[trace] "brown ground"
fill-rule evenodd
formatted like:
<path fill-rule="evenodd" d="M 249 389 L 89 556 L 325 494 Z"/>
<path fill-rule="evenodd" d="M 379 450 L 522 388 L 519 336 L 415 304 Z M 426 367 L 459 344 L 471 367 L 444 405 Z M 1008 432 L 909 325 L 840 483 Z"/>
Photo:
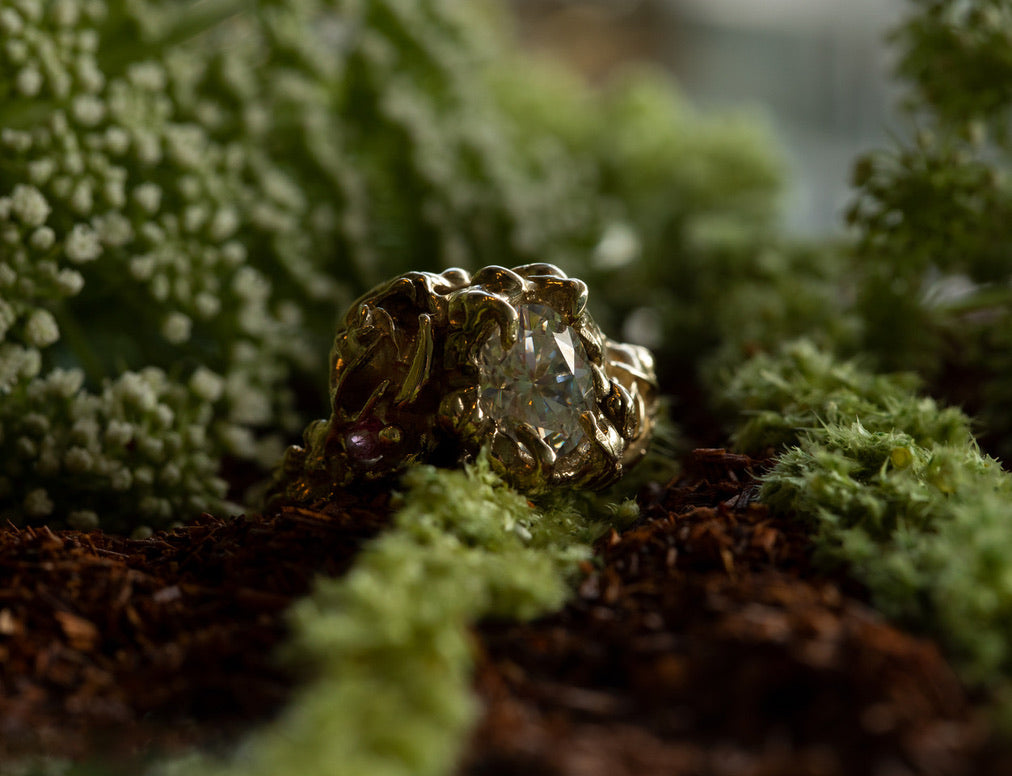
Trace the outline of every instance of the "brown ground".
<path fill-rule="evenodd" d="M 461 769 L 462 775 L 638 776 L 700 774 L 804 776 L 1007 773 L 1012 767 L 987 748 L 985 727 L 935 646 L 888 626 L 865 603 L 860 588 L 812 569 L 803 528 L 771 517 L 753 500 L 752 460 L 705 449 L 694 453 L 682 482 L 643 494 L 644 518 L 632 530 L 603 538 L 573 603 L 558 615 L 530 624 L 486 624 L 477 630 L 478 665 L 476 685 L 488 708 Z M 342 574 L 361 543 L 382 528 L 387 514 L 385 494 L 373 492 L 319 511 L 287 509 L 276 517 L 227 521 L 206 517 L 196 524 L 145 540 L 8 527 L 0 535 L 0 756 L 32 750 L 124 759 L 191 744 L 218 746 L 278 711 L 295 680 L 279 667 L 272 654 L 285 635 L 283 609 L 306 591 L 316 573 Z"/>
<path fill-rule="evenodd" d="M 286 632 L 282 613 L 292 600 L 307 593 L 316 574 L 343 574 L 362 542 L 378 532 L 387 519 L 386 495 L 366 495 L 356 504 L 330 504 L 322 513 L 291 508 L 272 518 L 222 520 L 207 516 L 196 523 L 143 541 L 72 531 L 6 528 L 0 532 L 0 764 L 12 753 L 43 751 L 77 758 L 96 755 L 117 760 L 194 743 L 213 747 L 253 723 L 267 718 L 283 704 L 293 683 L 273 654 Z"/>

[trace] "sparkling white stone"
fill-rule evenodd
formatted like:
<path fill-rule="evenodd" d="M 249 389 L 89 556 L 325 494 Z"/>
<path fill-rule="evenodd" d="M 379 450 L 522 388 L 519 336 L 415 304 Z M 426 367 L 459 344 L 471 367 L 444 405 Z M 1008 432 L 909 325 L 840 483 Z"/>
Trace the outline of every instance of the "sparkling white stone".
<path fill-rule="evenodd" d="M 545 305 L 533 303 L 518 306 L 520 323 L 518 341 L 508 350 L 503 349 L 498 331 L 491 335 L 480 351 L 479 362 L 481 388 L 478 405 L 486 416 L 494 418 L 509 436 L 518 440 L 516 427 L 524 422 L 530 424 L 557 455 L 564 455 L 575 449 L 585 437 L 579 422 L 581 412 L 593 409 L 595 396 L 593 381 L 586 352 L 577 334 L 556 311 Z"/>

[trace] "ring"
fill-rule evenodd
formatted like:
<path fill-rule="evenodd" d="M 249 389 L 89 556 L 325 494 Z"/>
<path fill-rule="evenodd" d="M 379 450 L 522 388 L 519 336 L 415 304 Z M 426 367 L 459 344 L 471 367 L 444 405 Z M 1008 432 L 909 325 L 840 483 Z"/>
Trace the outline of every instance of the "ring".
<path fill-rule="evenodd" d="M 513 268 L 488 266 L 471 275 L 460 269 L 406 273 L 374 289 L 353 304 L 336 335 L 330 358 L 330 419 L 311 422 L 305 431 L 303 445 L 288 448 L 271 487 L 274 499 L 303 503 L 329 497 L 335 489 L 357 481 L 387 477 L 413 462 L 454 465 L 474 459 L 485 446 L 492 466 L 513 486 L 532 495 L 557 486 L 599 489 L 613 482 L 644 455 L 653 426 L 657 388 L 652 354 L 644 347 L 613 342 L 603 335 L 586 310 L 588 291 L 585 283 L 543 262 Z"/>

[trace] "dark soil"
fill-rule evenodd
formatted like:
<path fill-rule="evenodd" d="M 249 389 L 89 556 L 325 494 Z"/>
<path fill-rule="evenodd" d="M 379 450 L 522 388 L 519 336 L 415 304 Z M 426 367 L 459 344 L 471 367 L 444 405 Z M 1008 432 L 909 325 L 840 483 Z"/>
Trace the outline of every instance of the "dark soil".
<path fill-rule="evenodd" d="M 601 565 L 585 577 L 576 600 L 559 615 L 531 624 L 487 625 L 481 629 L 483 652 L 477 682 L 488 708 L 463 772 L 470 775 L 641 776 L 695 774 L 814 776 L 1007 773 L 994 752 L 982 753 L 986 732 L 960 683 L 933 644 L 890 627 L 864 601 L 863 591 L 844 579 L 819 574 L 810 564 L 809 543 L 801 525 L 773 517 L 751 499 L 752 461 L 717 450 L 695 451 L 688 479 L 646 500 L 642 523 L 620 536 L 613 533 L 598 547 Z"/>
<path fill-rule="evenodd" d="M 278 711 L 295 682 L 276 660 L 275 650 L 286 634 L 284 610 L 296 598 L 307 594 L 317 574 L 343 574 L 360 545 L 382 528 L 388 515 L 386 495 L 364 494 L 353 502 L 330 504 L 318 511 L 290 508 L 271 518 L 225 520 L 208 516 L 191 525 L 141 541 L 91 533 L 8 527 L 0 532 L 0 763 L 12 754 L 35 752 L 116 761 L 193 744 L 211 747 L 225 743 L 238 732 Z"/>
<path fill-rule="evenodd" d="M 888 626 L 866 603 L 861 588 L 812 567 L 804 527 L 771 516 L 754 501 L 753 460 L 719 450 L 695 451 L 682 481 L 642 494 L 643 519 L 624 533 L 603 538 L 570 606 L 556 616 L 526 624 L 485 623 L 476 631 L 476 686 L 487 707 L 461 769 L 461 775 L 639 776 L 693 774 L 945 775 L 1012 772 L 996 753 L 980 715 L 934 644 Z M 388 516 L 387 496 L 377 490 L 314 509 L 287 508 L 273 518 L 213 518 L 144 540 L 10 527 L 0 532 L 0 757 L 35 751 L 124 762 L 190 745 L 221 747 L 278 712 L 299 679 L 284 670 L 275 653 L 286 634 L 284 609 L 309 590 L 316 574 L 343 574 L 361 543 L 381 530 Z"/>

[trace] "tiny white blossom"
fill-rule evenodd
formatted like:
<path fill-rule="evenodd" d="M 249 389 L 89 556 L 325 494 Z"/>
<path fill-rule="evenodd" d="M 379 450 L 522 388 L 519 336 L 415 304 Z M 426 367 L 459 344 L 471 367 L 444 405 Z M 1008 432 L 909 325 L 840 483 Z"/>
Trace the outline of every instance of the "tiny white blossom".
<path fill-rule="evenodd" d="M 169 314 L 164 320 L 162 324 L 162 333 L 166 340 L 173 344 L 182 344 L 189 340 L 192 328 L 192 320 L 184 314 L 177 311 Z"/>
<path fill-rule="evenodd" d="M 45 223 L 51 211 L 51 207 L 41 192 L 33 186 L 20 184 L 15 186 L 11 196 L 11 211 L 22 223 L 29 227 L 38 227 Z"/>
<path fill-rule="evenodd" d="M 137 440 L 137 446 L 142 454 L 155 461 L 161 461 L 165 453 L 165 443 L 156 436 L 144 436 Z"/>
<path fill-rule="evenodd" d="M 83 126 L 90 127 L 95 125 L 102 121 L 105 115 L 105 106 L 102 101 L 93 95 L 83 94 L 74 98 L 71 107 L 71 112 L 76 121 Z"/>
<path fill-rule="evenodd" d="M 157 406 L 154 411 L 154 419 L 157 427 L 163 429 L 167 429 L 171 427 L 175 419 L 175 414 L 171 408 L 166 404 L 162 403 Z"/>
<path fill-rule="evenodd" d="M 0 140 L 12 150 L 19 153 L 25 153 L 32 147 L 32 137 L 29 133 L 8 128 L 4 128 L 0 134 Z"/>
<path fill-rule="evenodd" d="M 51 7 L 51 17 L 58 26 L 67 27 L 71 27 L 77 24 L 80 14 L 80 9 L 76 0 L 56 0 Z"/>
<path fill-rule="evenodd" d="M 133 135 L 133 144 L 136 150 L 138 158 L 145 164 L 150 165 L 158 164 L 162 158 L 161 144 L 158 136 L 152 132 L 141 130 L 136 130 Z"/>
<path fill-rule="evenodd" d="M 83 289 L 84 281 L 83 275 L 75 270 L 69 269 L 64 269 L 59 272 L 56 278 L 57 285 L 61 292 L 68 296 L 73 296 L 79 293 Z"/>
<path fill-rule="evenodd" d="M 94 201 L 92 185 L 89 181 L 83 180 L 77 183 L 73 190 L 70 201 L 71 208 L 79 214 L 86 215 L 91 212 L 94 206 Z"/>
<path fill-rule="evenodd" d="M 70 433 L 70 441 L 85 447 L 89 447 L 93 445 L 97 442 L 100 432 L 100 428 L 98 423 L 94 417 L 84 417 L 77 420 L 73 423 Z"/>
<path fill-rule="evenodd" d="M 67 519 L 67 524 L 72 528 L 83 531 L 97 530 L 101 524 L 97 513 L 91 510 L 76 510 L 69 513 Z"/>
<path fill-rule="evenodd" d="M 244 266 L 237 271 L 233 280 L 233 290 L 240 297 L 249 300 L 264 300 L 269 296 L 271 287 L 269 281 L 262 274 L 252 267 Z"/>
<path fill-rule="evenodd" d="M 246 259 L 247 254 L 245 246 L 241 243 L 237 241 L 231 241 L 222 246 L 221 257 L 228 266 L 237 266 L 243 263 Z"/>
<path fill-rule="evenodd" d="M 34 347 L 43 348 L 53 344 L 59 340 L 60 334 L 58 325 L 52 314 L 48 310 L 40 309 L 32 312 L 25 325 L 25 340 Z"/>
<path fill-rule="evenodd" d="M 98 50 L 99 44 L 99 36 L 97 30 L 91 29 L 83 29 L 78 32 L 77 39 L 78 49 L 85 53 L 94 53 Z M 105 12 L 101 3 L 91 2 L 92 9 L 97 4 L 100 9 L 97 14 L 90 9 L 85 8 L 85 13 L 93 18 L 104 16 Z"/>
<path fill-rule="evenodd" d="M 82 387 L 84 380 L 84 374 L 83 370 L 75 368 L 71 369 L 62 369 L 56 368 L 48 375 L 48 382 L 53 394 L 63 399 L 68 399 L 78 392 Z"/>
<path fill-rule="evenodd" d="M 30 51 L 25 41 L 20 39 L 14 39 L 6 42 L 5 50 L 11 63 L 16 65 L 22 64 L 28 59 Z M 3 16 L 3 11 L 0 11 L 0 22 L 2 22 Z"/>
<path fill-rule="evenodd" d="M 105 77 L 99 69 L 96 63 L 91 58 L 80 58 L 77 63 L 76 74 L 78 82 L 84 91 L 93 94 L 99 92 L 105 84 Z M 89 53 L 94 53 L 94 48 L 97 44 L 97 35 L 94 30 L 84 30 L 78 37 L 79 48 Z"/>
<path fill-rule="evenodd" d="M 97 234 L 89 225 L 77 224 L 73 228 L 65 243 L 65 250 L 68 259 L 77 263 L 91 261 L 99 257 L 103 251 Z"/>
<path fill-rule="evenodd" d="M 133 239 L 134 235 L 132 226 L 128 219 L 120 213 L 111 212 L 94 221 L 99 238 L 105 245 L 117 247 L 125 245 Z"/>
<path fill-rule="evenodd" d="M 156 62 L 148 61 L 130 65 L 127 71 L 128 80 L 135 86 L 154 93 L 161 92 L 165 89 L 167 82 L 167 75 L 164 68 Z"/>
<path fill-rule="evenodd" d="M 21 18 L 13 8 L 7 7 L 0 9 L 0 30 L 11 36 L 19 35 L 23 29 L 23 22 Z"/>
<path fill-rule="evenodd" d="M 126 404 L 134 406 L 144 412 L 151 412 L 157 405 L 157 396 L 148 381 L 145 380 L 142 374 L 135 372 L 128 372 L 123 374 L 114 389 L 114 393 L 118 394 Z"/>
<path fill-rule="evenodd" d="M 133 439 L 135 432 L 133 425 L 127 422 L 113 419 L 109 421 L 105 433 L 106 442 L 113 445 L 125 446 Z"/>
<path fill-rule="evenodd" d="M 126 203 L 126 195 L 125 180 L 110 175 L 102 188 L 101 192 L 108 204 L 112 207 L 118 209 L 122 208 Z"/>
<path fill-rule="evenodd" d="M 114 469 L 110 472 L 109 479 L 110 487 L 116 491 L 126 491 L 130 489 L 133 483 L 132 473 L 127 468 L 120 466 Z"/>
<path fill-rule="evenodd" d="M 29 516 L 38 518 L 45 517 L 51 514 L 54 508 L 54 504 L 50 498 L 45 488 L 37 488 L 28 492 L 25 497 L 23 503 L 25 511 Z"/>
<path fill-rule="evenodd" d="M 113 126 L 106 129 L 105 136 L 106 147 L 109 152 L 117 157 L 123 155 L 128 151 L 130 143 L 130 134 L 120 126 Z"/>
<path fill-rule="evenodd" d="M 55 163 L 52 158 L 46 157 L 45 158 L 34 160 L 28 164 L 28 175 L 30 180 L 36 185 L 44 185 L 50 180 L 56 168 Z"/>
<path fill-rule="evenodd" d="M 64 457 L 64 463 L 68 472 L 76 474 L 89 472 L 94 467 L 94 456 L 87 449 L 80 447 L 72 447 L 66 453 Z"/>
<path fill-rule="evenodd" d="M 140 513 L 148 517 L 157 518 L 168 518 L 171 514 L 171 504 L 165 499 L 152 496 L 146 496 L 139 502 L 139 509 Z"/>
<path fill-rule="evenodd" d="M 220 209 L 215 213 L 210 225 L 209 232 L 211 239 L 218 241 L 224 240 L 232 236 L 238 228 L 240 223 L 238 211 L 231 207 L 225 207 Z"/>
<path fill-rule="evenodd" d="M 41 436 L 47 433 L 50 427 L 50 422 L 46 416 L 36 412 L 25 414 L 22 420 L 22 425 L 25 431 L 36 436 Z"/>
<path fill-rule="evenodd" d="M 38 454 L 38 445 L 34 440 L 28 437 L 23 436 L 16 439 L 15 447 L 20 457 L 26 460 L 35 460 Z"/>
<path fill-rule="evenodd" d="M 207 221 L 209 215 L 207 208 L 201 205 L 190 205 L 184 210 L 183 217 L 183 224 L 186 231 L 192 233 L 196 232 L 202 228 Z"/>
<path fill-rule="evenodd" d="M 49 226 L 41 226 L 32 233 L 29 239 L 29 244 L 36 250 L 42 252 L 47 251 L 54 245 L 56 240 L 54 231 Z"/>
<path fill-rule="evenodd" d="M 211 402 L 217 401 L 221 396 L 224 389 L 224 380 L 219 375 L 204 367 L 198 367 L 191 376 L 189 383 L 191 389 L 197 396 L 206 401 Z"/>
<path fill-rule="evenodd" d="M 23 67 L 16 77 L 16 87 L 23 97 L 33 97 L 37 95 L 41 89 L 44 82 L 43 76 L 36 67 L 32 66 Z"/>
<path fill-rule="evenodd" d="M 221 303 L 218 297 L 206 292 L 200 292 L 194 299 L 194 305 L 198 314 L 204 319 L 209 319 L 217 315 L 221 308 Z"/>
<path fill-rule="evenodd" d="M 153 183 L 147 182 L 139 185 L 133 190 L 133 196 L 136 202 L 145 210 L 150 214 L 157 212 L 160 206 L 162 194 L 161 188 Z"/>

